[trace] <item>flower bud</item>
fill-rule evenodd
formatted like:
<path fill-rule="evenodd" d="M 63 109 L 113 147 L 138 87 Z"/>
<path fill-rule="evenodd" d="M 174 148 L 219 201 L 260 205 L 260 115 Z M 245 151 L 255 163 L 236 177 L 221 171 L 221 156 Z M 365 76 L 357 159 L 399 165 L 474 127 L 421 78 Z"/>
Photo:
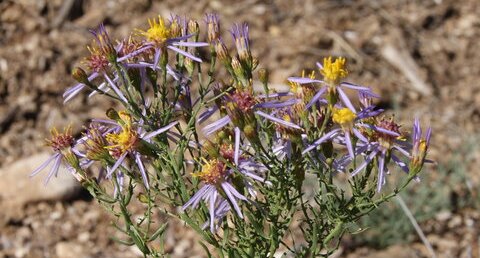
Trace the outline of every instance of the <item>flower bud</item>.
<path fill-rule="evenodd" d="M 77 81 L 80 83 L 87 84 L 89 83 L 88 76 L 85 71 L 81 68 L 79 67 L 75 67 L 72 71 L 72 77 Z"/>
<path fill-rule="evenodd" d="M 184 60 L 184 65 L 187 71 L 190 76 L 192 75 L 195 67 L 195 62 L 193 62 L 193 60 L 187 57 L 185 57 Z"/>
<path fill-rule="evenodd" d="M 231 62 L 231 66 L 233 69 L 234 74 L 244 87 L 246 87 L 249 85 L 245 76 L 245 72 L 238 58 L 234 57 L 233 57 Z"/>
<path fill-rule="evenodd" d="M 67 150 L 62 151 L 62 153 L 66 162 L 74 169 L 77 170 L 81 170 L 80 165 L 78 157 L 72 152 L 71 148 L 70 148 Z"/>
<path fill-rule="evenodd" d="M 118 113 L 115 109 L 111 108 L 109 108 L 106 112 L 106 116 L 111 119 L 117 121 L 121 120 L 121 119 Z"/>
<path fill-rule="evenodd" d="M 215 50 L 219 59 L 225 63 L 229 65 L 230 65 L 231 59 L 228 49 L 220 37 L 219 39 L 215 41 Z"/>
<path fill-rule="evenodd" d="M 269 73 L 267 69 L 263 68 L 259 70 L 258 73 L 260 81 L 264 84 L 267 84 L 268 82 Z"/>
<path fill-rule="evenodd" d="M 243 129 L 243 131 L 246 137 L 250 139 L 253 138 L 255 138 L 257 136 L 257 132 L 255 128 L 256 127 L 250 124 L 246 125 Z"/>
<path fill-rule="evenodd" d="M 242 63 L 248 64 L 250 68 L 252 64 L 252 58 L 250 50 L 249 36 L 249 32 L 248 25 L 245 23 L 241 25 L 236 24 L 232 29 L 232 33 L 235 43 L 239 58 Z"/>
<path fill-rule="evenodd" d="M 220 25 L 219 21 L 218 16 L 217 14 L 208 14 L 206 15 L 207 31 L 207 39 L 209 43 L 211 43 L 217 40 L 220 36 Z"/>
<path fill-rule="evenodd" d="M 170 25 L 170 32 L 172 37 L 178 37 L 182 36 L 182 28 L 179 22 L 180 17 L 177 17 L 177 16 L 173 18 Z"/>
<path fill-rule="evenodd" d="M 198 35 L 199 31 L 199 25 L 197 21 L 193 20 L 189 20 L 188 24 L 188 28 L 187 30 L 188 34 Z"/>

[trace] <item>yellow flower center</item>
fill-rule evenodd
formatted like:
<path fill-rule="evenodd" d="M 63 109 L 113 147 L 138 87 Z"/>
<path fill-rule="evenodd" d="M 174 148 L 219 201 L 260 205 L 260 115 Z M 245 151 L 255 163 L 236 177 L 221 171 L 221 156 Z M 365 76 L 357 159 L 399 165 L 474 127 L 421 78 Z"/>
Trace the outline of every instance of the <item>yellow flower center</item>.
<path fill-rule="evenodd" d="M 148 19 L 148 21 L 150 28 L 145 31 L 143 31 L 139 30 L 140 35 L 144 36 L 147 40 L 147 41 L 159 43 L 163 43 L 168 39 L 170 38 L 172 34 L 170 29 L 169 27 L 165 25 L 165 23 L 164 19 L 160 16 L 159 15 L 158 21 L 155 19 Z"/>
<path fill-rule="evenodd" d="M 201 171 L 200 171 L 196 173 L 192 173 L 192 176 L 197 177 L 198 177 L 203 181 L 208 184 L 216 184 L 222 181 L 224 178 L 226 170 L 225 169 L 225 164 L 221 162 L 216 159 L 213 159 L 208 161 L 204 159 L 203 158 L 204 164 L 205 165 L 202 165 Z"/>
<path fill-rule="evenodd" d="M 122 130 L 118 133 L 111 133 L 106 135 L 106 138 L 110 145 L 106 147 L 107 149 L 120 151 L 123 155 L 124 152 L 132 150 L 136 145 L 139 139 L 138 134 L 135 130 L 132 129 L 132 119 L 130 115 L 125 112 L 118 112 L 119 116 L 121 120 L 120 122 Z"/>
<path fill-rule="evenodd" d="M 340 109 L 334 108 L 333 112 L 333 116 L 332 118 L 334 122 L 338 124 L 343 128 L 345 129 L 353 127 L 353 123 L 356 118 L 356 114 L 349 109 L 347 108 L 342 108 Z"/>
<path fill-rule="evenodd" d="M 337 85 L 340 81 L 340 80 L 344 78 L 348 75 L 348 71 L 345 68 L 346 59 L 342 57 L 337 58 L 333 63 L 331 59 L 333 58 L 329 57 L 324 59 L 323 63 L 323 67 L 320 71 L 320 73 L 324 76 L 324 80 L 328 83 L 332 85 Z"/>

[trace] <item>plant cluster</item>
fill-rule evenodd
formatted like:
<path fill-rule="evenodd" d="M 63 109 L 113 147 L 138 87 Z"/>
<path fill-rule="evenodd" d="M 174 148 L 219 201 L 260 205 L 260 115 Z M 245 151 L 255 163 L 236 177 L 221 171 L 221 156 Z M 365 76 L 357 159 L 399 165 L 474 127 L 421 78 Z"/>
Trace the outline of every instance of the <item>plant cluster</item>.
<path fill-rule="evenodd" d="M 79 83 L 66 90 L 63 96 L 66 103 L 83 91 L 115 100 L 119 104 L 106 112 L 106 117 L 92 119 L 79 138 L 73 137 L 71 127 L 62 132 L 54 130 L 48 144 L 55 154 L 31 174 L 36 174 L 53 164 L 46 178 L 46 183 L 64 165 L 96 199 L 123 222 L 116 227 L 126 234 L 125 244 L 134 244 L 147 256 L 165 256 L 162 246 L 166 224 L 160 223 L 157 212 L 179 219 L 198 232 L 208 246 L 203 244 L 207 253 L 213 252 L 222 257 L 272 257 L 280 252 L 303 257 L 328 256 L 337 248 L 342 235 L 351 229 L 350 225 L 400 192 L 413 180 L 417 180 L 425 162 L 431 133 L 430 128 L 423 134 L 417 119 L 414 123 L 410 139 L 393 117 L 382 115 L 383 110 L 374 106 L 374 99 L 379 97 L 369 88 L 344 81 L 348 74 L 345 58 L 326 57 L 318 66 L 319 78 L 313 73 L 288 78 L 290 91 L 278 91 L 269 86 L 267 70 L 260 68 L 259 60 L 252 53 L 247 24 L 235 24 L 231 30 L 234 47 L 228 47 L 222 37 L 218 15 L 208 13 L 205 19 L 206 35 L 200 33 L 200 26 L 197 21 L 174 15 L 168 21 L 161 17 L 148 21 L 149 28 L 136 30 L 124 40 L 113 41 L 103 26 L 93 31 L 94 40 L 88 48 L 90 54 L 85 60 L 86 69 L 75 68 L 71 74 Z M 385 187 L 392 164 L 406 172 L 402 182 L 388 182 L 396 185 L 388 192 Z M 145 207 L 143 216 L 132 216 L 131 206 L 136 199 Z M 91 166 L 100 166 L 100 172 L 95 174 L 90 171 Z"/>

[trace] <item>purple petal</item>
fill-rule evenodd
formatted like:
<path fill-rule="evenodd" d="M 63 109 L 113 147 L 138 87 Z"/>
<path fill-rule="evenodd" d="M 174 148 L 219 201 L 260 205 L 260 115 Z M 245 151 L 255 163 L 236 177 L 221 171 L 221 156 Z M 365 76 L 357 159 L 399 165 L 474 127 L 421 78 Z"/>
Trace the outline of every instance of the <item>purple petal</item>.
<path fill-rule="evenodd" d="M 255 108 L 281 108 L 293 105 L 299 102 L 299 100 L 297 99 L 288 99 L 290 100 L 282 101 L 273 101 L 260 103 L 255 105 Z"/>
<path fill-rule="evenodd" d="M 217 197 L 217 192 L 213 192 L 213 193 L 210 197 L 209 204 L 210 222 L 210 228 L 211 232 L 214 232 L 214 227 L 215 209 L 215 204 Z"/>
<path fill-rule="evenodd" d="M 51 169 L 49 173 L 45 179 L 44 181 L 44 185 L 48 185 L 47 184 L 53 175 L 57 176 L 59 168 L 61 164 L 62 159 L 62 155 L 58 155 L 55 159 L 54 164 Z"/>
<path fill-rule="evenodd" d="M 123 94 L 115 84 L 106 73 L 105 75 L 104 73 L 104 77 L 120 99 L 126 103 L 128 103 L 128 100 L 125 98 Z"/>
<path fill-rule="evenodd" d="M 154 70 L 157 70 L 158 63 L 160 58 L 161 53 L 161 49 L 157 48 L 155 50 L 154 60 L 153 67 Z"/>
<path fill-rule="evenodd" d="M 367 157 L 363 163 L 354 170 L 351 174 L 352 177 L 359 173 L 362 170 L 368 165 L 379 151 L 380 150 L 376 149 L 369 155 Z"/>
<path fill-rule="evenodd" d="M 211 44 L 204 42 L 186 42 L 182 41 L 184 42 L 178 42 L 172 43 L 172 45 L 177 46 L 194 47 L 201 47 L 208 46 Z"/>
<path fill-rule="evenodd" d="M 205 194 L 209 192 L 214 186 L 210 185 L 204 185 L 203 187 L 199 189 L 193 197 L 182 206 L 181 210 L 183 211 L 189 207 L 190 206 L 192 206 L 192 208 L 195 208 L 202 199 L 204 198 Z"/>
<path fill-rule="evenodd" d="M 430 126 L 427 130 L 425 138 L 426 142 L 427 147 L 430 143 L 431 136 L 432 134 L 432 130 Z"/>
<path fill-rule="evenodd" d="M 421 133 L 421 130 L 420 123 L 418 117 L 414 120 L 412 136 L 414 144 L 420 141 L 422 131 Z"/>
<path fill-rule="evenodd" d="M 347 82 L 342 82 L 340 85 L 344 87 L 352 89 L 372 93 L 370 94 L 377 95 L 373 93 L 370 88 L 362 86 L 361 86 Z"/>
<path fill-rule="evenodd" d="M 393 148 L 397 150 L 402 154 L 407 157 L 410 158 L 410 153 L 404 149 L 398 146 L 394 145 Z"/>
<path fill-rule="evenodd" d="M 282 150 L 286 147 L 284 146 L 279 146 L 275 148 L 271 151 L 276 155 L 278 155 L 281 151 L 282 153 Z"/>
<path fill-rule="evenodd" d="M 355 136 L 362 141 L 366 143 L 368 143 L 368 139 L 364 137 L 361 133 L 361 132 L 354 128 L 352 130 Z"/>
<path fill-rule="evenodd" d="M 198 123 L 202 123 L 207 119 L 213 115 L 218 109 L 218 107 L 216 106 L 211 107 L 207 108 L 207 110 L 200 114 L 198 118 Z"/>
<path fill-rule="evenodd" d="M 242 171 L 241 170 L 242 174 L 243 174 L 251 178 L 260 182 L 265 182 L 265 179 L 261 177 L 250 172 Z"/>
<path fill-rule="evenodd" d="M 140 48 L 137 50 L 133 51 L 133 52 L 126 55 L 117 59 L 117 62 L 121 62 L 127 59 L 135 56 L 142 53 L 143 52 L 147 50 L 152 48 L 154 46 L 150 45 L 147 45 L 147 46 Z"/>
<path fill-rule="evenodd" d="M 234 208 L 238 216 L 243 219 L 243 216 L 240 207 L 239 207 L 237 202 L 233 195 L 236 195 L 233 193 L 237 192 L 238 195 L 242 196 L 245 201 L 246 199 L 246 198 L 239 194 L 229 183 L 225 182 L 224 182 L 220 184 L 222 185 L 221 186 L 227 196 Z M 240 197 L 239 199 L 241 199 Z"/>
<path fill-rule="evenodd" d="M 138 63 L 129 63 L 123 64 L 126 66 L 124 67 L 131 68 L 149 68 L 154 69 L 154 65 L 151 63 L 144 62 L 140 62 Z"/>
<path fill-rule="evenodd" d="M 241 194 L 229 183 L 225 183 L 224 185 L 229 189 L 230 189 L 230 193 L 232 193 L 234 197 L 236 197 L 241 200 L 247 201 L 247 198 Z"/>
<path fill-rule="evenodd" d="M 86 88 L 86 85 L 84 84 L 77 84 L 68 90 L 69 92 L 67 93 L 66 91 L 63 95 L 64 99 L 64 104 L 66 103 L 77 95 L 78 95 L 78 93 L 82 91 L 85 86 Z"/>
<path fill-rule="evenodd" d="M 212 123 L 204 127 L 202 131 L 208 136 L 209 135 L 222 128 L 228 124 L 231 120 L 229 116 L 227 115 Z"/>
<path fill-rule="evenodd" d="M 312 144 L 310 146 L 303 150 L 302 155 L 314 149 L 321 144 L 326 141 L 333 138 L 339 133 L 341 129 L 337 128 L 338 129 L 335 129 L 326 134 L 317 140 Z"/>
<path fill-rule="evenodd" d="M 394 136 L 400 136 L 400 134 L 389 130 L 381 127 L 373 126 L 372 126 L 374 130 L 378 131 L 382 133 L 388 134 Z"/>
<path fill-rule="evenodd" d="M 115 163 L 113 167 L 111 169 L 109 174 L 107 174 L 107 177 L 110 177 L 121 164 L 122 164 L 128 153 L 129 152 L 124 152 L 126 153 L 123 153 Z"/>
<path fill-rule="evenodd" d="M 295 83 L 303 84 L 314 83 L 323 83 L 323 81 L 309 78 L 301 77 L 290 77 L 289 76 L 288 81 Z"/>
<path fill-rule="evenodd" d="M 382 151 L 380 156 L 378 158 L 379 162 L 378 167 L 379 171 L 378 176 L 377 188 L 377 192 L 380 192 L 383 185 L 384 185 L 385 181 L 384 168 L 385 170 L 385 151 Z"/>
<path fill-rule="evenodd" d="M 312 98 L 306 106 L 307 110 L 309 108 L 316 103 L 327 89 L 327 87 L 323 87 L 319 90 L 318 90 L 316 94 Z"/>
<path fill-rule="evenodd" d="M 405 162 L 401 161 L 397 156 L 392 154 L 391 157 L 394 162 L 405 172 L 408 174 L 409 173 L 409 169 Z"/>
<path fill-rule="evenodd" d="M 288 96 L 294 95 L 290 92 L 280 92 L 278 93 L 269 93 L 268 95 L 266 94 L 262 94 L 257 96 L 257 97 L 262 99 L 265 98 L 274 98 Z"/>
<path fill-rule="evenodd" d="M 345 141 L 346 145 L 350 156 L 352 160 L 355 158 L 354 152 L 351 139 L 350 134 L 350 132 L 346 131 L 345 133 L 344 131 Z"/>
<path fill-rule="evenodd" d="M 61 155 L 60 153 L 56 153 L 51 156 L 43 163 L 30 174 L 30 177 L 32 177 L 36 175 L 40 172 L 51 163 L 51 161 L 55 159 L 60 155 Z"/>
<path fill-rule="evenodd" d="M 176 121 L 175 121 L 155 131 L 149 133 L 142 137 L 145 140 L 149 140 L 154 137 L 166 131 L 167 131 L 180 122 Z"/>
<path fill-rule="evenodd" d="M 104 82 L 102 82 L 98 87 L 98 89 L 103 91 L 105 92 L 109 92 L 110 88 L 108 88 L 107 84 Z M 99 91 L 95 91 L 97 90 L 93 91 L 88 95 L 88 98 L 90 98 L 99 93 Z M 114 80 L 115 82 L 115 79 Z"/>
<path fill-rule="evenodd" d="M 136 163 L 141 173 L 144 184 L 147 190 L 148 188 L 149 190 L 149 186 L 147 174 L 142 161 L 139 153 L 136 153 L 135 156 Z"/>
<path fill-rule="evenodd" d="M 237 127 L 234 128 L 235 136 L 235 143 L 234 158 L 234 162 L 238 167 L 238 161 L 240 153 L 240 148 L 239 150 L 240 144 L 240 129 Z"/>
<path fill-rule="evenodd" d="M 299 126 L 293 123 L 280 119 L 265 113 L 261 111 L 255 111 L 255 113 L 263 117 L 272 121 L 280 124 L 285 126 L 300 130 L 302 130 L 303 129 Z"/>
<path fill-rule="evenodd" d="M 372 105 L 365 108 L 359 112 L 357 114 L 356 120 L 358 120 L 362 119 L 376 116 L 385 111 L 382 109 L 374 109 L 377 107 Z"/>
<path fill-rule="evenodd" d="M 81 83 L 79 83 L 69 88 L 63 93 L 63 97 L 66 98 L 67 98 L 67 94 L 70 100 L 73 96 L 71 95 L 75 95 L 85 87 L 85 85 Z M 95 72 L 88 76 L 88 79 L 89 81 L 93 80 L 99 76 L 99 73 Z M 64 102 L 68 101 L 69 100 L 65 100 Z"/>
<path fill-rule="evenodd" d="M 376 126 L 368 124 L 365 124 L 357 123 L 358 126 L 367 127 L 369 128 L 377 131 L 383 133 L 393 136 L 395 136 L 397 137 L 401 135 L 397 133 L 386 129 L 381 127 Z"/>
<path fill-rule="evenodd" d="M 381 96 L 371 91 L 371 90 L 368 86 L 368 91 L 363 90 L 359 90 L 358 93 L 360 96 L 361 94 L 361 98 L 375 98 L 379 99 L 380 97 Z M 342 86 L 344 86 L 351 89 L 355 89 L 356 88 L 349 87 L 345 85 Z"/>
<path fill-rule="evenodd" d="M 172 50 L 189 58 L 200 63 L 203 61 L 200 58 L 196 57 L 191 54 L 176 47 L 172 46 L 170 46 L 166 47 Z"/>
<path fill-rule="evenodd" d="M 345 105 L 347 107 L 352 111 L 355 113 L 356 113 L 356 111 L 354 107 L 348 97 L 343 91 L 340 87 L 337 87 L 337 90 L 340 96 L 340 98 Z"/>

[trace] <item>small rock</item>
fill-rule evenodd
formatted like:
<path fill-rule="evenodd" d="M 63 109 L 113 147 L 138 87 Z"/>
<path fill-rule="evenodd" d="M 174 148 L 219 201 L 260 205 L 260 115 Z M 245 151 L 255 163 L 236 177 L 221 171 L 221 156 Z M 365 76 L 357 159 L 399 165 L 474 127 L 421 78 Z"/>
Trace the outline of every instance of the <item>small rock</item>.
<path fill-rule="evenodd" d="M 448 222 L 448 227 L 451 228 L 455 228 L 461 226 L 462 222 L 462 218 L 458 215 L 457 215 L 453 217 L 453 219 Z"/>
<path fill-rule="evenodd" d="M 15 250 L 15 257 L 20 258 L 27 257 L 27 256 L 29 252 L 29 248 L 24 246 L 20 247 Z"/>
<path fill-rule="evenodd" d="M 87 242 L 90 238 L 90 233 L 88 232 L 83 232 L 79 234 L 77 238 L 79 242 Z"/>
<path fill-rule="evenodd" d="M 185 254 L 187 250 L 188 250 L 190 246 L 191 248 L 191 244 L 189 240 L 183 239 L 178 242 L 174 249 L 174 255 L 180 256 Z"/>
<path fill-rule="evenodd" d="M 61 218 L 62 214 L 61 212 L 57 211 L 53 212 L 50 214 L 50 219 L 55 220 L 57 220 Z"/>
<path fill-rule="evenodd" d="M 398 245 L 394 245 L 387 248 L 383 250 L 373 253 L 369 254 L 368 257 L 373 258 L 396 257 L 397 258 L 407 258 L 416 257 L 415 252 L 413 249 L 407 246 Z"/>
<path fill-rule="evenodd" d="M 61 242 L 56 244 L 55 249 L 56 254 L 58 258 L 86 258 L 90 256 L 86 255 L 85 256 L 85 251 L 83 247 L 82 246 L 75 243 L 67 242 Z"/>
<path fill-rule="evenodd" d="M 13 213 L 28 203 L 42 201 L 53 201 L 69 199 L 79 192 L 80 186 L 78 182 L 63 166 L 58 173 L 58 177 L 53 177 L 51 181 L 45 187 L 44 182 L 45 177 L 48 172 L 49 167 L 39 174 L 33 177 L 30 177 L 31 172 L 33 171 L 50 157 L 51 153 L 43 153 L 19 160 L 0 169 L 0 175 L 2 179 L 0 182 L 0 205 L 6 211 Z M 7 213 L 7 219 L 14 214 Z"/>
<path fill-rule="evenodd" d="M 442 211 L 436 214 L 435 217 L 438 221 L 445 221 L 451 218 L 452 214 L 451 211 L 445 210 L 446 211 Z"/>

